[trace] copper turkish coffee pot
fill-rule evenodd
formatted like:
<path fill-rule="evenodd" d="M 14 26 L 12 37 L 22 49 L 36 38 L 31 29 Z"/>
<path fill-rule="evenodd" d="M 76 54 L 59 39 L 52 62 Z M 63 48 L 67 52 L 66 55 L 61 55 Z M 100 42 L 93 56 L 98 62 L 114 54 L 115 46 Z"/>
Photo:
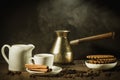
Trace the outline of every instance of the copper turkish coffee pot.
<path fill-rule="evenodd" d="M 114 38 L 115 32 L 111 32 L 97 35 L 83 38 L 78 39 L 70 41 L 69 41 L 67 36 L 70 31 L 66 30 L 58 30 L 56 31 L 55 31 L 57 35 L 57 37 L 54 44 L 53 45 L 52 50 L 51 48 L 51 52 L 54 56 L 54 63 L 59 63 L 57 64 L 61 63 L 60 64 L 72 63 L 73 61 L 73 54 L 71 48 L 70 44 L 71 45 L 77 45 L 82 42 L 88 41 L 97 40 L 108 38 Z"/>

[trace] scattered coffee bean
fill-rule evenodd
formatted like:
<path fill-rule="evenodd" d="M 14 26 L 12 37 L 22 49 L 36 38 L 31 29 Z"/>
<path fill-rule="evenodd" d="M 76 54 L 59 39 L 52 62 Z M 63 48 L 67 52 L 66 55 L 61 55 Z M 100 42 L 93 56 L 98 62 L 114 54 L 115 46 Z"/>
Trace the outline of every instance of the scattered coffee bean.
<path fill-rule="evenodd" d="M 19 75 L 22 73 L 19 71 L 8 71 L 7 75 L 12 75 L 10 76 Z"/>
<path fill-rule="evenodd" d="M 36 76 L 34 75 L 30 75 L 31 78 L 36 78 Z"/>
<path fill-rule="evenodd" d="M 39 76 L 40 77 L 58 77 L 71 78 L 79 77 L 83 78 L 84 77 L 88 77 L 92 80 L 96 77 L 100 76 L 101 73 L 105 73 L 106 78 L 107 77 L 109 77 L 113 74 L 112 73 L 111 71 L 97 70 L 93 70 L 91 69 L 87 71 L 78 71 L 74 69 L 63 69 L 59 74 L 51 76 L 47 75 L 46 76 L 38 75 L 31 75 L 30 77 L 34 78 Z M 10 74 L 10 72 L 7 73 Z"/>
<path fill-rule="evenodd" d="M 111 75 L 111 73 L 106 73 L 105 76 L 110 77 Z"/>
<path fill-rule="evenodd" d="M 95 78 L 92 76 L 91 79 L 92 80 Z"/>

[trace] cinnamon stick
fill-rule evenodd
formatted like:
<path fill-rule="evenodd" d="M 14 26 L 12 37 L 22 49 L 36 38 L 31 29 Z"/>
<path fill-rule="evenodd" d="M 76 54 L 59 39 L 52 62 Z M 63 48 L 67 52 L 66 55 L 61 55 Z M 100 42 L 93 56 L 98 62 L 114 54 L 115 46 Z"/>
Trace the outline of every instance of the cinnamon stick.
<path fill-rule="evenodd" d="M 31 69 L 48 69 L 49 67 L 45 65 L 41 65 L 33 64 L 25 64 L 25 67 Z"/>
<path fill-rule="evenodd" d="M 52 70 L 50 69 L 28 69 L 32 71 L 43 72 L 48 72 Z"/>

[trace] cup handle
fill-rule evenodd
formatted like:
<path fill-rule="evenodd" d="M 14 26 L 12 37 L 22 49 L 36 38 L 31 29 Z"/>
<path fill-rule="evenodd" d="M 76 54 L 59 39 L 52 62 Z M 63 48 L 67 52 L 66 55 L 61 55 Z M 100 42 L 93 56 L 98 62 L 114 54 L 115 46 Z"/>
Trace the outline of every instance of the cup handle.
<path fill-rule="evenodd" d="M 32 56 L 29 60 L 30 63 L 35 64 L 34 59 Z"/>
<path fill-rule="evenodd" d="M 8 64 L 9 64 L 9 61 L 5 53 L 5 48 L 6 48 L 10 49 L 10 45 L 6 45 L 8 44 L 2 46 L 4 47 L 1 48 L 1 52 L 3 57 Z"/>

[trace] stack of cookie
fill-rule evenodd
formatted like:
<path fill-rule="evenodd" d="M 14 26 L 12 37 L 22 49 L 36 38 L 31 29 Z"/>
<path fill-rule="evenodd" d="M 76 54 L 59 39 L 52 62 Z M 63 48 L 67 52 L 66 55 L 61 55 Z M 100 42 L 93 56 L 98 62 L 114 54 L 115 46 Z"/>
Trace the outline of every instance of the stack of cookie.
<path fill-rule="evenodd" d="M 88 68 L 101 70 L 102 68 L 102 70 L 105 69 L 103 70 L 108 69 L 114 68 L 117 64 L 117 60 L 115 56 L 113 55 L 90 55 L 86 56 L 87 60 L 85 62 L 85 63 Z"/>
<path fill-rule="evenodd" d="M 87 58 L 86 62 L 88 63 L 95 64 L 105 64 L 112 63 L 116 62 L 117 59 L 116 58 L 114 55 L 89 55 L 85 57 Z"/>

